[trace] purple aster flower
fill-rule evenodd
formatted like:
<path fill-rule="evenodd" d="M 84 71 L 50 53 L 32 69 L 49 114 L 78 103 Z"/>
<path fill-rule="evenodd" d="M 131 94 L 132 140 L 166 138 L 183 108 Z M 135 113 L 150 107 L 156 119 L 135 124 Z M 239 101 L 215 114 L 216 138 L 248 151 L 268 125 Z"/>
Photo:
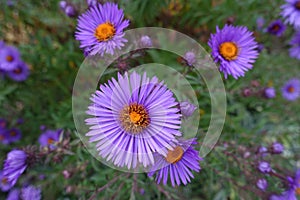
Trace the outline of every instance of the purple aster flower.
<path fill-rule="evenodd" d="M 265 88 L 264 92 L 264 96 L 269 99 L 277 97 L 276 96 L 276 92 L 274 87 L 267 87 L 269 88 Z"/>
<path fill-rule="evenodd" d="M 84 49 L 88 48 L 90 50 L 90 54 L 93 55 L 97 54 L 104 55 L 104 53 L 108 53 L 113 55 L 115 49 L 121 49 L 127 41 L 124 36 L 123 30 L 129 26 L 129 20 L 123 20 L 124 16 L 123 10 L 119 9 L 117 4 L 111 3 L 106 3 L 103 5 L 99 4 L 95 6 L 89 8 L 85 13 L 80 16 L 78 20 L 77 31 L 75 35 L 76 39 L 81 43 L 80 48 Z"/>
<path fill-rule="evenodd" d="M 3 129 L 7 127 L 7 121 L 5 119 L 1 118 L 0 119 L 0 130 L 2 128 Z"/>
<path fill-rule="evenodd" d="M 294 101 L 298 99 L 300 95 L 300 80 L 295 78 L 293 79 L 291 79 L 285 83 L 281 90 L 282 91 L 282 95 L 285 99 L 290 101 Z"/>
<path fill-rule="evenodd" d="M 6 144 L 5 145 L 10 143 L 9 137 L 9 133 L 7 129 L 3 128 L 0 128 L 0 141 L 2 144 Z"/>
<path fill-rule="evenodd" d="M 281 143 L 277 142 L 274 142 L 271 147 L 271 152 L 274 154 L 280 154 L 284 151 L 284 147 Z"/>
<path fill-rule="evenodd" d="M 229 25 L 225 25 L 223 29 L 220 30 L 217 26 L 216 34 L 212 34 L 208 43 L 212 50 L 212 56 L 215 62 L 220 64 L 220 71 L 224 73 L 225 79 L 230 75 L 237 79 L 240 77 L 245 75 L 245 72 L 252 68 L 256 58 L 258 57 L 258 52 L 256 49 L 258 46 L 256 42 L 252 32 L 248 31 L 247 27 L 236 27 Z"/>
<path fill-rule="evenodd" d="M 299 60 L 300 60 L 300 31 L 299 31 L 295 33 L 290 42 L 291 47 L 292 46 L 289 50 L 289 52 L 290 56 Z"/>
<path fill-rule="evenodd" d="M 19 141 L 21 138 L 21 131 L 19 129 L 15 128 L 14 128 L 12 129 L 11 129 L 7 131 L 8 139 L 10 143 L 13 142 Z"/>
<path fill-rule="evenodd" d="M 281 7 L 282 11 L 281 14 L 283 18 L 286 18 L 286 22 L 294 26 L 295 28 L 299 28 L 300 26 L 300 0 L 286 0 L 286 4 L 282 5 Z"/>
<path fill-rule="evenodd" d="M 18 189 L 12 189 L 9 193 L 6 200 L 19 200 L 20 198 L 20 190 Z"/>
<path fill-rule="evenodd" d="M 276 21 L 272 21 L 267 28 L 267 30 L 266 31 L 271 34 L 276 35 L 278 37 L 279 37 L 283 34 L 286 29 L 286 27 L 281 20 L 274 20 Z"/>
<path fill-rule="evenodd" d="M 260 161 L 258 165 L 258 170 L 262 173 L 267 173 L 271 172 L 272 169 L 271 168 L 270 164 L 268 162 L 264 161 Z"/>
<path fill-rule="evenodd" d="M 196 62 L 197 61 L 196 59 L 196 55 L 193 51 L 189 51 L 185 53 L 184 57 L 183 57 L 186 62 L 189 66 L 193 66 Z"/>
<path fill-rule="evenodd" d="M 21 196 L 22 200 L 40 200 L 41 198 L 41 189 L 37 187 L 30 185 L 29 186 L 22 188 L 21 192 Z"/>
<path fill-rule="evenodd" d="M 4 192 L 5 192 L 11 189 L 12 187 L 11 183 L 9 182 L 7 176 L 4 176 L 3 171 L 0 171 L 0 189 Z"/>
<path fill-rule="evenodd" d="M 27 159 L 27 155 L 24 151 L 20 150 L 11 150 L 7 155 L 7 157 L 5 161 L 4 166 L 3 174 L 7 177 L 7 181 L 13 186 L 15 185 L 20 175 L 25 171 L 27 167 L 27 162 L 26 164 Z"/>
<path fill-rule="evenodd" d="M 86 0 L 87 4 L 89 7 L 91 6 L 95 6 L 99 3 L 98 2 L 97 0 Z"/>
<path fill-rule="evenodd" d="M 29 75 L 29 69 L 27 65 L 22 61 L 20 61 L 13 70 L 7 72 L 7 76 L 11 78 L 13 80 L 18 82 L 26 80 Z"/>
<path fill-rule="evenodd" d="M 65 1 L 60 1 L 59 4 L 59 6 L 61 10 L 65 10 L 66 6 L 67 6 L 67 2 Z"/>
<path fill-rule="evenodd" d="M 152 41 L 150 37 L 146 35 L 145 35 L 141 37 L 139 41 L 139 46 L 142 48 L 147 48 L 152 46 Z"/>
<path fill-rule="evenodd" d="M 256 21 L 257 28 L 258 30 L 262 30 L 265 23 L 265 21 L 263 17 L 258 17 Z"/>
<path fill-rule="evenodd" d="M 66 6 L 64 10 L 65 14 L 70 17 L 74 17 L 76 15 L 76 11 L 73 5 L 70 4 Z"/>
<path fill-rule="evenodd" d="M 7 71 L 9 71 L 15 69 L 18 64 L 20 60 L 20 54 L 17 48 L 16 48 L 12 46 L 6 46 L 0 50 L 0 69 Z"/>
<path fill-rule="evenodd" d="M 265 179 L 259 179 L 256 183 L 256 185 L 260 190 L 265 191 L 268 185 L 267 180 Z"/>
<path fill-rule="evenodd" d="M 175 136 L 180 136 L 181 115 L 179 113 L 178 104 L 175 100 L 173 93 L 161 82 L 158 81 L 157 77 L 148 78 L 146 72 L 142 76 L 134 72 L 129 75 L 126 71 L 125 75 L 118 74 L 118 81 L 113 78 L 106 84 L 100 86 L 100 91 L 96 91 L 92 96 L 92 103 L 86 113 L 95 117 L 86 119 L 87 125 L 91 125 L 90 130 L 86 135 L 90 137 L 90 142 L 97 142 L 96 147 L 100 155 L 108 161 L 112 161 L 115 165 L 123 167 L 136 168 L 138 160 L 145 167 L 154 162 L 153 153 L 158 152 L 164 155 L 168 154 L 166 149 L 171 149 L 174 141 L 176 142 Z"/>
<path fill-rule="evenodd" d="M 61 133 L 62 133 L 62 130 L 60 129 L 57 130 L 47 130 L 41 134 L 39 138 L 39 142 L 42 147 L 46 147 L 48 146 L 52 149 L 56 148 L 55 143 L 59 141 Z"/>
<path fill-rule="evenodd" d="M 266 147 L 262 146 L 260 148 L 259 146 L 258 153 L 262 155 L 260 156 L 266 156 L 268 151 L 268 149 Z"/>
<path fill-rule="evenodd" d="M 194 104 L 192 104 L 188 101 L 183 101 L 185 102 L 180 102 L 180 107 L 181 113 L 183 116 L 188 117 L 192 116 L 194 112 L 197 108 Z"/>
<path fill-rule="evenodd" d="M 4 43 L 1 39 L 0 41 L 0 50 L 5 47 L 5 41 Z"/>
<path fill-rule="evenodd" d="M 173 187 L 182 183 L 185 185 L 189 182 L 191 182 L 191 178 L 195 178 L 191 172 L 192 171 L 200 172 L 200 168 L 199 161 L 203 159 L 199 157 L 198 152 L 191 146 L 195 144 L 194 140 L 180 141 L 176 147 L 172 150 L 168 150 L 167 156 L 156 154 L 155 159 L 155 163 L 148 174 L 149 178 L 156 174 L 156 181 L 158 185 L 162 181 L 165 186 L 170 175 L 170 180 Z"/>

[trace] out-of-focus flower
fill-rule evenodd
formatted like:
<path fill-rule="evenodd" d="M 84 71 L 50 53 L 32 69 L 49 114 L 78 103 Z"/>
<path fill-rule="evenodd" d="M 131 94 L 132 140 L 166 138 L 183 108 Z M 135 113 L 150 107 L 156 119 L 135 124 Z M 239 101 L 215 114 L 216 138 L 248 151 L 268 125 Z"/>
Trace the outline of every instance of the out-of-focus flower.
<path fill-rule="evenodd" d="M 258 170 L 263 173 L 267 173 L 271 172 L 272 169 L 271 168 L 270 164 L 268 162 L 264 161 L 260 161 L 258 165 Z"/>
<path fill-rule="evenodd" d="M 3 175 L 8 178 L 7 179 L 8 183 L 12 186 L 14 186 L 16 183 L 20 175 L 26 170 L 27 166 L 27 155 L 24 151 L 20 150 L 11 150 L 7 155 L 7 157 L 4 163 Z"/>
<path fill-rule="evenodd" d="M 5 119 L 1 118 L 0 119 L 0 130 L 2 127 L 2 129 L 6 128 L 7 124 L 7 121 Z"/>
<path fill-rule="evenodd" d="M 259 53 L 262 52 L 263 49 L 265 48 L 263 44 L 259 43 L 257 48 Z"/>
<path fill-rule="evenodd" d="M 290 101 L 294 101 L 298 99 L 300 95 L 300 80 L 295 78 L 293 78 L 286 82 L 282 88 L 281 87 L 282 95 L 285 99 Z"/>
<path fill-rule="evenodd" d="M 271 147 L 271 152 L 274 154 L 280 154 L 284 151 L 284 147 L 281 143 L 277 142 L 274 142 Z"/>
<path fill-rule="evenodd" d="M 62 130 L 60 129 L 57 130 L 47 130 L 43 132 L 40 136 L 38 142 L 39 140 L 40 145 L 43 147 L 50 147 L 52 149 L 56 148 L 55 143 L 59 141 L 60 135 L 62 132 Z"/>
<path fill-rule="evenodd" d="M 258 153 L 262 156 L 266 156 L 268 151 L 268 149 L 266 147 L 262 146 L 260 148 L 259 146 Z"/>
<path fill-rule="evenodd" d="M 258 57 L 257 44 L 254 37 L 252 32 L 248 31 L 246 27 L 241 26 L 235 27 L 230 25 L 226 25 L 220 30 L 217 26 L 217 30 L 215 34 L 211 34 L 211 36 L 208 43 L 212 50 L 212 56 L 215 62 L 220 64 L 220 71 L 224 73 L 224 77 L 226 78 L 230 75 L 237 79 L 240 77 L 245 75 L 245 72 L 252 68 L 256 58 Z"/>
<path fill-rule="evenodd" d="M 5 46 L 4 48 L 0 49 L 0 69 L 4 70 L 5 71 L 10 71 L 14 69 L 15 69 L 18 64 L 20 60 L 20 54 L 17 48 L 16 48 L 12 46 Z"/>
<path fill-rule="evenodd" d="M 63 10 L 65 10 L 66 6 L 67 6 L 67 2 L 63 0 L 64 1 L 60 1 L 59 3 L 59 7 Z"/>
<path fill-rule="evenodd" d="M 19 129 L 15 128 L 11 129 L 7 131 L 8 133 L 8 137 L 9 143 L 19 141 L 21 138 L 22 137 L 21 132 Z"/>
<path fill-rule="evenodd" d="M 76 16 L 76 10 L 73 5 L 69 4 L 65 7 L 64 11 L 67 16 L 72 17 Z"/>
<path fill-rule="evenodd" d="M 113 55 L 116 48 L 117 49 L 121 49 L 127 41 L 124 37 L 124 29 L 129 26 L 129 20 L 123 20 L 124 16 L 123 10 L 119 9 L 117 4 L 111 3 L 106 3 L 103 5 L 99 4 L 95 6 L 91 7 L 84 13 L 79 17 L 78 21 L 77 30 L 75 34 L 76 40 L 80 41 L 80 47 L 83 49 L 88 49 L 91 55 L 99 54 L 103 56 L 105 52 L 106 53 Z"/>
<path fill-rule="evenodd" d="M 248 97 L 252 95 L 253 93 L 251 88 L 247 88 L 243 89 L 242 93 L 244 97 Z"/>
<path fill-rule="evenodd" d="M 139 46 L 142 48 L 147 48 L 152 47 L 152 41 L 150 37 L 146 35 L 144 35 L 140 38 L 139 42 Z"/>
<path fill-rule="evenodd" d="M 5 192 L 11 189 L 12 187 L 12 185 L 8 180 L 7 176 L 4 176 L 3 171 L 0 171 L 0 189 L 4 192 Z"/>
<path fill-rule="evenodd" d="M 95 6 L 99 3 L 98 2 L 97 0 L 86 0 L 87 4 L 89 7 L 91 6 Z"/>
<path fill-rule="evenodd" d="M 282 9 L 281 16 L 284 18 L 286 18 L 286 22 L 292 25 L 296 28 L 300 28 L 300 1 L 298 0 L 286 0 L 286 4 L 282 5 L 281 8 Z"/>
<path fill-rule="evenodd" d="M 276 96 L 276 91 L 274 87 L 267 87 L 269 88 L 265 88 L 264 91 L 264 96 L 269 99 L 277 97 Z"/>
<path fill-rule="evenodd" d="M 299 31 L 295 33 L 292 38 L 289 44 L 292 46 L 289 50 L 289 54 L 290 56 L 299 60 L 300 60 L 300 31 Z"/>
<path fill-rule="evenodd" d="M 9 193 L 6 200 L 20 200 L 20 190 L 15 188 L 16 189 L 12 189 Z"/>
<path fill-rule="evenodd" d="M 10 143 L 9 137 L 9 133 L 7 129 L 3 128 L 0 128 L 0 141 L 2 144 L 6 144 L 5 145 Z"/>
<path fill-rule="evenodd" d="M 194 112 L 197 108 L 196 106 L 188 101 L 182 101 L 184 102 L 180 102 L 180 109 L 181 113 L 183 116 L 188 117 L 192 116 Z"/>
<path fill-rule="evenodd" d="M 118 74 L 118 81 L 113 78 L 107 83 L 100 86 L 100 90 L 95 92 L 92 96 L 92 103 L 89 107 L 87 113 L 93 117 L 86 120 L 87 125 L 90 125 L 90 131 L 85 135 L 90 137 L 90 142 L 97 142 L 96 146 L 100 156 L 104 158 L 108 161 L 112 161 L 117 166 L 127 166 L 127 168 L 135 168 L 139 162 L 145 167 L 154 163 L 153 153 L 157 152 L 164 155 L 168 153 L 167 149 L 171 149 L 176 141 L 175 136 L 181 136 L 180 128 L 181 120 L 181 116 L 177 107 L 178 105 L 171 90 L 169 90 L 163 82 L 159 82 L 157 77 L 148 78 L 145 72 L 142 76 L 134 71 L 130 75 L 126 72 L 124 75 Z"/>
<path fill-rule="evenodd" d="M 40 200 L 41 198 L 41 189 L 31 185 L 27 186 L 23 188 L 22 187 L 21 194 L 22 200 Z"/>
<path fill-rule="evenodd" d="M 191 178 L 195 178 L 191 172 L 194 171 L 199 172 L 200 168 L 199 161 L 203 159 L 199 157 L 199 153 L 191 146 L 195 144 L 194 139 L 185 141 L 181 140 L 173 150 L 169 150 L 166 156 L 164 156 L 157 154 L 155 157 L 155 163 L 148 174 L 149 178 L 156 174 L 156 179 L 155 179 L 158 184 L 161 182 L 166 186 L 169 176 L 172 186 L 183 184 L 185 185 L 189 182 L 191 182 Z"/>
<path fill-rule="evenodd" d="M 256 183 L 256 185 L 260 190 L 265 191 L 267 188 L 268 184 L 266 179 L 259 179 Z"/>
<path fill-rule="evenodd" d="M 265 19 L 262 17 L 258 17 L 256 21 L 256 25 L 258 30 L 262 30 L 265 23 Z"/>
<path fill-rule="evenodd" d="M 283 34 L 286 29 L 286 24 L 285 26 L 281 20 L 274 20 L 276 21 L 272 21 L 267 28 L 267 32 L 271 34 L 276 35 L 278 37 L 279 37 Z"/>
<path fill-rule="evenodd" d="M 192 51 L 187 51 L 184 55 L 184 57 L 183 57 L 188 65 L 191 66 L 193 66 L 196 62 L 197 61 L 196 58 L 196 54 Z"/>
<path fill-rule="evenodd" d="M 20 61 L 13 70 L 7 72 L 7 76 L 11 78 L 13 80 L 18 82 L 26 80 L 29 75 L 29 69 L 27 65 L 22 61 Z"/>

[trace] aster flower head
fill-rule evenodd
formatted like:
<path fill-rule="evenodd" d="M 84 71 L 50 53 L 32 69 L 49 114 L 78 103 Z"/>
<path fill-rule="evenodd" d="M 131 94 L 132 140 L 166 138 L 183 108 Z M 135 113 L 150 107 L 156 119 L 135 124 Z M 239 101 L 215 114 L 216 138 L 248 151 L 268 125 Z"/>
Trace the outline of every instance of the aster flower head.
<path fill-rule="evenodd" d="M 6 46 L 0 50 L 0 69 L 7 71 L 9 71 L 15 69 L 20 60 L 20 54 L 17 48 L 16 48 L 12 46 Z"/>
<path fill-rule="evenodd" d="M 76 11 L 73 5 L 69 4 L 65 7 L 64 11 L 67 16 L 72 17 L 76 16 Z"/>
<path fill-rule="evenodd" d="M 277 97 L 276 96 L 276 92 L 274 87 L 267 87 L 269 88 L 265 88 L 264 92 L 264 96 L 269 99 Z"/>
<path fill-rule="evenodd" d="M 140 38 L 139 43 L 140 47 L 145 48 L 147 48 L 152 46 L 152 41 L 150 37 L 146 35 L 144 35 Z"/>
<path fill-rule="evenodd" d="M 176 184 L 178 187 L 181 183 L 185 185 L 189 182 L 191 182 L 191 178 L 194 178 L 192 171 L 200 172 L 200 168 L 199 161 L 203 159 L 199 157 L 198 152 L 191 146 L 196 144 L 195 139 L 185 140 L 181 140 L 173 150 L 168 150 L 167 156 L 156 154 L 155 159 L 155 163 L 148 174 L 149 178 L 157 174 L 155 179 L 158 185 L 161 181 L 166 186 L 169 176 L 172 185 L 174 188 Z"/>
<path fill-rule="evenodd" d="M 224 73 L 224 77 L 226 78 L 230 75 L 237 79 L 240 77 L 245 75 L 245 72 L 252 68 L 256 58 L 258 57 L 258 52 L 256 48 L 258 47 L 252 32 L 249 31 L 246 27 L 240 26 L 235 27 L 231 25 L 225 25 L 223 29 L 219 29 L 217 26 L 217 30 L 215 34 L 211 34 L 208 44 L 212 50 L 212 56 L 215 62 L 220 64 L 219 70 Z"/>
<path fill-rule="evenodd" d="M 281 143 L 277 142 L 274 142 L 271 147 L 271 152 L 274 154 L 280 154 L 284 151 L 284 147 Z"/>
<path fill-rule="evenodd" d="M 66 8 L 67 4 L 67 2 L 63 0 L 59 2 L 59 5 L 60 9 L 64 10 Z"/>
<path fill-rule="evenodd" d="M 37 187 L 30 185 L 28 186 L 27 186 L 23 188 L 22 188 L 21 192 L 21 196 L 22 200 L 40 200 L 41 198 L 41 189 Z"/>
<path fill-rule="evenodd" d="M 6 200 L 19 200 L 20 198 L 20 190 L 18 189 L 12 189 L 9 193 Z"/>
<path fill-rule="evenodd" d="M 197 61 L 196 58 L 196 54 L 192 51 L 187 51 L 184 55 L 184 57 L 183 57 L 188 65 L 191 66 L 193 66 L 196 62 Z"/>
<path fill-rule="evenodd" d="M 265 191 L 266 190 L 268 185 L 267 180 L 262 178 L 263 179 L 259 179 L 256 183 L 256 185 L 260 190 Z"/>
<path fill-rule="evenodd" d="M 293 101 L 297 100 L 300 96 L 300 80 L 295 78 L 293 78 L 286 82 L 284 86 L 281 88 L 282 94 L 282 95 L 285 99 L 289 101 Z"/>
<path fill-rule="evenodd" d="M 184 102 L 180 102 L 180 106 L 181 114 L 186 117 L 188 117 L 192 116 L 194 112 L 197 108 L 196 106 L 188 101 L 182 101 Z"/>
<path fill-rule="evenodd" d="M 292 58 L 296 58 L 296 59 L 300 60 L 300 31 L 299 31 L 295 33 L 292 38 L 289 44 L 291 45 L 291 48 L 289 50 L 289 54 Z"/>
<path fill-rule="evenodd" d="M 89 49 L 91 55 L 95 55 L 98 54 L 102 56 L 106 53 L 113 55 L 115 49 L 121 49 L 127 41 L 124 37 L 124 29 L 129 26 L 129 20 L 123 20 L 124 16 L 123 10 L 119 9 L 117 4 L 111 3 L 106 3 L 102 5 L 98 4 L 95 6 L 91 7 L 84 13 L 80 16 L 78 20 L 77 31 L 75 35 L 76 40 L 80 41 L 80 47 L 83 49 Z"/>
<path fill-rule="evenodd" d="M 52 149 L 56 148 L 55 143 L 59 141 L 61 133 L 62 133 L 62 130 L 60 129 L 57 130 L 47 130 L 43 132 L 40 136 L 38 140 L 41 146 L 44 147 L 48 147 L 48 146 Z"/>
<path fill-rule="evenodd" d="M 3 128 L 0 128 L 0 141 L 2 144 L 6 144 L 5 145 L 10 143 L 9 137 L 9 133 L 7 129 Z"/>
<path fill-rule="evenodd" d="M 101 85 L 99 90 L 94 93 L 91 98 L 92 102 L 86 113 L 94 117 L 86 119 L 86 124 L 91 126 L 89 132 L 85 135 L 90 137 L 90 142 L 97 142 L 96 147 L 100 156 L 120 167 L 127 166 L 128 169 L 136 167 L 138 162 L 145 167 L 154 162 L 153 153 L 158 152 L 164 155 L 168 154 L 166 149 L 171 149 L 173 142 L 176 142 L 175 136 L 180 136 L 181 134 L 179 130 L 181 122 L 178 105 L 171 91 L 165 86 L 163 82 L 159 82 L 157 77 L 148 78 L 146 73 L 140 75 L 134 71 L 130 75 L 126 72 L 124 75 L 118 74 L 118 80 L 113 78 L 106 84 Z"/>
<path fill-rule="evenodd" d="M 11 150 L 7 155 L 7 157 L 4 163 L 3 175 L 7 177 L 7 181 L 13 186 L 15 185 L 20 175 L 26 170 L 27 166 L 27 155 L 24 151 L 20 150 Z"/>
<path fill-rule="evenodd" d="M 269 163 L 265 161 L 260 161 L 258 165 L 258 169 L 260 172 L 266 174 L 264 173 L 268 173 L 272 171 L 272 169 Z"/>
<path fill-rule="evenodd" d="M 262 156 L 266 156 L 268 151 L 268 149 L 266 147 L 262 146 L 258 148 L 258 153 Z"/>
<path fill-rule="evenodd" d="M 16 128 L 13 128 L 7 131 L 8 138 L 8 140 L 11 144 L 11 142 L 16 142 L 20 140 L 22 136 L 21 133 L 21 131 L 20 130 Z"/>
<path fill-rule="evenodd" d="M 281 16 L 286 19 L 286 22 L 291 25 L 292 25 L 296 28 L 300 28 L 300 0 L 286 0 L 286 4 L 282 5 L 281 8 L 282 9 Z"/>
<path fill-rule="evenodd" d="M 13 80 L 19 82 L 26 80 L 28 78 L 30 71 L 29 73 L 29 69 L 27 65 L 23 61 L 19 61 L 16 65 L 14 69 L 10 71 L 7 72 L 7 76 Z"/>
<path fill-rule="evenodd" d="M 286 29 L 286 25 L 279 19 L 279 20 L 272 21 L 267 28 L 266 32 L 267 31 L 269 33 L 278 37 L 282 36 L 282 35 Z"/>
<path fill-rule="evenodd" d="M 11 189 L 12 187 L 11 183 L 9 182 L 7 176 L 4 176 L 3 171 L 0 171 L 0 187 L 1 191 L 5 192 Z"/>

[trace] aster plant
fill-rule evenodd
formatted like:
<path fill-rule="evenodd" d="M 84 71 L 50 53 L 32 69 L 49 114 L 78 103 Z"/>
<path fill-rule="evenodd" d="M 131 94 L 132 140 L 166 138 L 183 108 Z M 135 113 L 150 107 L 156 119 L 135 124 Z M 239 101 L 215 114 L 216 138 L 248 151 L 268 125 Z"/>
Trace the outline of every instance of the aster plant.
<path fill-rule="evenodd" d="M 296 78 L 294 78 L 289 80 L 288 80 L 281 89 L 282 95 L 285 99 L 289 101 L 293 101 L 297 100 L 300 96 L 300 80 Z"/>
<path fill-rule="evenodd" d="M 296 28 L 300 28 L 300 1 L 298 0 L 285 0 L 286 2 L 285 4 L 281 6 L 282 11 L 281 14 L 282 17 L 285 18 L 287 23 L 294 26 Z"/>

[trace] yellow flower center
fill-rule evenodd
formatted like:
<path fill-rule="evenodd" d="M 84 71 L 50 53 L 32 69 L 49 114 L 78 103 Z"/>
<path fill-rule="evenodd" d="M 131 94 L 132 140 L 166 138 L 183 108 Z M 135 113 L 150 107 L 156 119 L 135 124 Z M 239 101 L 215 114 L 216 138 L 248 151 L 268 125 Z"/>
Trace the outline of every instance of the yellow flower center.
<path fill-rule="evenodd" d="M 299 187 L 298 188 L 297 187 L 295 191 L 297 195 L 300 195 L 300 187 Z"/>
<path fill-rule="evenodd" d="M 219 48 L 219 51 L 223 58 L 230 61 L 236 59 L 238 54 L 238 48 L 236 44 L 232 42 L 225 42 L 221 44 Z"/>
<path fill-rule="evenodd" d="M 170 150 L 168 150 L 168 153 L 166 157 L 166 161 L 169 163 L 173 164 L 179 161 L 179 159 L 180 161 L 182 157 L 184 152 L 182 148 L 180 146 L 176 146 L 172 151 Z"/>
<path fill-rule="evenodd" d="M 114 27 L 111 23 L 107 22 L 106 23 L 100 24 L 96 29 L 94 34 L 97 39 L 102 42 L 102 41 L 106 41 L 113 37 L 114 36 L 116 31 Z"/>
<path fill-rule="evenodd" d="M 122 111 L 120 113 L 120 121 L 125 131 L 130 132 L 134 134 L 136 134 L 140 132 L 150 124 L 150 119 L 147 110 L 141 105 L 134 103 L 132 104 L 124 107 Z"/>
<path fill-rule="evenodd" d="M 295 4 L 296 9 L 300 10 L 300 1 L 297 1 Z"/>
<path fill-rule="evenodd" d="M 295 88 L 293 86 L 289 86 L 291 87 L 287 87 L 289 88 L 287 89 L 289 93 L 291 93 L 295 92 Z"/>
<path fill-rule="evenodd" d="M 7 56 L 6 57 L 6 61 L 11 62 L 13 61 L 13 57 L 9 55 Z"/>

